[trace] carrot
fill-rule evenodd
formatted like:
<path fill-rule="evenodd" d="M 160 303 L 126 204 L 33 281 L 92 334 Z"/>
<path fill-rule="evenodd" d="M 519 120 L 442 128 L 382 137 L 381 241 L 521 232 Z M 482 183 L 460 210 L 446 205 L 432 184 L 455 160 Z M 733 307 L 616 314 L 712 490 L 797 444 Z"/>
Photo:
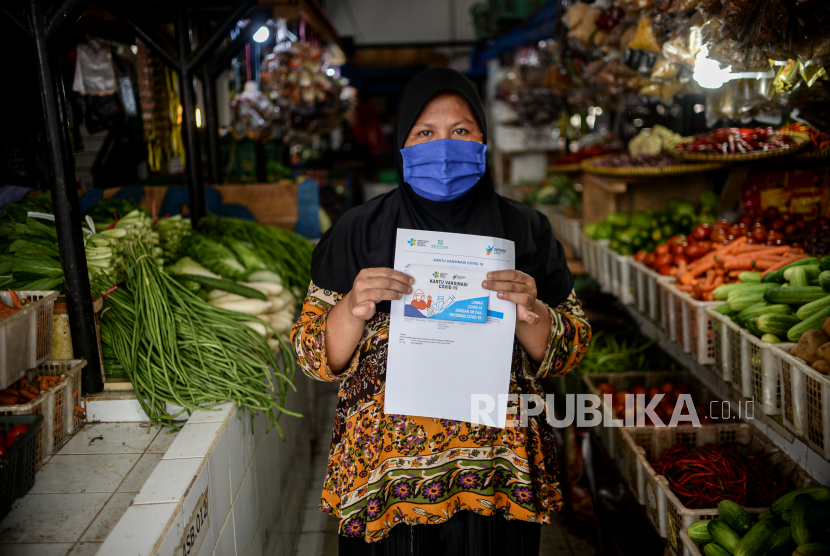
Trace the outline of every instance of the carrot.
<path fill-rule="evenodd" d="M 792 254 L 782 258 L 782 260 L 777 264 L 765 270 L 761 275 L 762 279 L 766 274 L 778 270 L 796 261 L 807 257 L 807 255 L 801 254 Z"/>
<path fill-rule="evenodd" d="M 777 247 L 771 247 L 751 253 L 752 256 L 757 259 L 764 258 L 769 258 L 770 255 L 786 255 L 790 250 L 790 246 L 779 246 Z"/>
<path fill-rule="evenodd" d="M 748 253 L 763 250 L 768 248 L 769 246 L 765 245 L 751 244 L 745 244 L 737 248 L 736 253 L 739 254 Z"/>
<path fill-rule="evenodd" d="M 751 270 L 753 267 L 753 259 L 750 258 L 732 257 L 724 261 L 724 268 L 727 270 Z"/>
<path fill-rule="evenodd" d="M 21 389 L 25 389 L 34 394 L 39 394 L 39 390 L 35 386 L 31 384 L 24 378 L 23 377 L 20 381 L 20 385 Z"/>
<path fill-rule="evenodd" d="M 85 415 L 86 412 L 85 409 L 77 405 L 74 405 L 74 409 L 79 413 Z"/>
<path fill-rule="evenodd" d="M 11 395 L 0 395 L 0 405 L 16 405 L 20 403 L 19 397 Z"/>
<path fill-rule="evenodd" d="M 712 293 L 711 291 L 709 292 L 704 293 L 703 300 L 706 301 L 714 301 L 713 291 Z"/>
<path fill-rule="evenodd" d="M 688 268 L 687 266 L 687 271 L 683 274 L 682 274 L 678 280 L 680 283 L 685 285 L 690 283 L 693 279 L 693 275 L 689 272 L 688 273 Z"/>
<path fill-rule="evenodd" d="M 678 290 L 688 293 L 692 293 L 693 291 L 693 286 L 690 284 L 681 284 L 676 286 Z"/>
<path fill-rule="evenodd" d="M 20 390 L 19 390 L 15 388 L 7 388 L 2 391 L 3 396 L 4 395 L 9 395 L 18 397 L 21 395 Z"/>
<path fill-rule="evenodd" d="M 72 397 L 74 400 L 77 397 L 78 393 L 78 389 L 77 389 L 73 392 Z"/>
<path fill-rule="evenodd" d="M 694 277 L 702 274 L 709 270 L 714 268 L 715 262 L 714 255 L 711 260 L 705 264 L 697 267 L 696 269 L 692 270 L 690 265 L 688 271 L 693 273 Z"/>
<path fill-rule="evenodd" d="M 20 393 L 20 397 L 22 397 L 28 400 L 32 400 L 36 398 L 37 396 L 29 391 L 27 390 L 21 390 Z"/>
<path fill-rule="evenodd" d="M 681 259 L 678 264 L 677 267 L 677 276 L 681 276 L 685 273 L 687 268 L 687 264 L 685 260 Z"/>
<path fill-rule="evenodd" d="M 768 259 L 760 259 L 755 262 L 755 268 L 759 270 L 765 270 L 779 263 L 782 260 L 779 258 L 770 258 Z"/>
<path fill-rule="evenodd" d="M 15 292 L 11 289 L 7 289 L 10 294 L 13 306 L 16 309 L 20 309 L 20 301 L 19 297 L 16 292 Z"/>

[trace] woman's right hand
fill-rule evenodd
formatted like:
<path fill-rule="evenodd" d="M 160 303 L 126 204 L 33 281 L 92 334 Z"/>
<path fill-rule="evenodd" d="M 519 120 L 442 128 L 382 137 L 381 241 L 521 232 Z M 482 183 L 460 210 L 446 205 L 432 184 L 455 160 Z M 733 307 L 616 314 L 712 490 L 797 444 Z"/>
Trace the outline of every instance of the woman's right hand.
<path fill-rule="evenodd" d="M 411 286 L 414 282 L 414 278 L 403 273 L 390 268 L 368 268 L 360 271 L 353 284 L 352 289 L 347 296 L 351 315 L 357 319 L 368 320 L 375 314 L 377 302 L 388 300 L 399 300 L 404 295 L 412 292 Z"/>

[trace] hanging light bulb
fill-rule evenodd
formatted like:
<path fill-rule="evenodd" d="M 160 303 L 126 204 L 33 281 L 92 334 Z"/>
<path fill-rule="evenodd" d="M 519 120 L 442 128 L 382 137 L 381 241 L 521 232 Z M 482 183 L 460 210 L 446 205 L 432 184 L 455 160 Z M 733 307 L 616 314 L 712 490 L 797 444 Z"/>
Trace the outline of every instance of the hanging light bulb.
<path fill-rule="evenodd" d="M 696 57 L 693 77 L 698 84 L 703 88 L 714 89 L 720 88 L 725 82 L 729 81 L 730 77 L 731 66 L 722 69 L 717 61 L 708 59 L 708 47 L 704 44 L 698 53 Z"/>
<path fill-rule="evenodd" d="M 270 36 L 270 32 L 267 26 L 261 26 L 255 33 L 253 36 L 253 40 L 259 43 L 265 42 Z"/>

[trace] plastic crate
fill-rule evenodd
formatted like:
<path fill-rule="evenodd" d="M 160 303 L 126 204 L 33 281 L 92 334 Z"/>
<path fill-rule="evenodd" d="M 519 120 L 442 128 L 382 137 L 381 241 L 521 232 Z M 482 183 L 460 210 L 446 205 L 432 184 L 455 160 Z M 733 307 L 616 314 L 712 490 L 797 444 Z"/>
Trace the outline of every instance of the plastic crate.
<path fill-rule="evenodd" d="M 673 284 L 669 284 L 666 289 L 672 299 L 669 307 L 673 309 L 675 318 L 677 317 L 677 309 L 679 305 L 681 316 L 681 324 L 676 332 L 676 340 L 682 343 L 685 352 L 689 352 L 697 362 L 703 365 L 709 365 L 715 362 L 713 333 L 711 316 L 706 312 L 707 308 L 720 306 L 722 301 L 697 301 L 688 294 L 677 289 Z"/>
<path fill-rule="evenodd" d="M 632 271 L 629 264 L 633 261 L 632 257 L 618 254 L 609 249 L 611 258 L 611 278 L 612 292 L 624 305 L 630 305 L 634 302 Z"/>
<path fill-rule="evenodd" d="M 814 370 L 803 360 L 788 353 L 795 344 L 790 343 L 772 344 L 771 351 L 779 364 L 780 379 L 782 395 L 782 418 L 784 426 L 805 439 L 808 445 L 824 458 L 830 460 L 830 378 Z"/>
<path fill-rule="evenodd" d="M 742 355 L 742 335 L 743 329 L 739 326 L 729 317 L 717 312 L 717 304 L 706 309 L 712 320 L 712 325 L 714 348 L 714 356 L 713 369 L 717 375 L 725 381 L 730 383 L 743 393 L 743 388 L 741 367 Z"/>
<path fill-rule="evenodd" d="M 697 543 L 690 538 L 686 529 L 682 529 L 679 534 L 682 544 L 682 551 L 672 552 L 678 556 L 682 555 L 685 556 L 704 556 L 702 547 L 705 545 L 702 543 Z M 745 508 L 749 514 L 756 514 L 760 513 L 758 508 Z"/>
<path fill-rule="evenodd" d="M 778 360 L 770 349 L 777 344 L 763 342 L 747 330 L 741 330 L 741 365 L 742 385 L 744 389 L 744 397 L 752 399 L 758 409 L 767 415 L 779 415 L 781 411 L 781 390 Z"/>
<path fill-rule="evenodd" d="M 597 240 L 596 252 L 597 268 L 597 274 L 596 278 L 602 291 L 613 294 L 612 271 L 612 264 L 613 256 L 617 254 L 609 248 L 610 240 Z"/>
<path fill-rule="evenodd" d="M 4 436 L 17 425 L 29 425 L 28 431 L 17 436 L 13 444 L 8 448 L 5 456 L 0 457 L 0 521 L 8 514 L 14 501 L 23 496 L 34 486 L 36 470 L 37 437 L 44 417 L 38 414 L 28 416 L 8 416 L 0 417 L 0 433 Z"/>
<path fill-rule="evenodd" d="M 687 371 L 640 371 L 617 373 L 594 373 L 584 375 L 583 379 L 589 393 L 600 396 L 600 410 L 603 416 L 603 421 L 595 430 L 602 444 L 608 453 L 614 460 L 620 473 L 639 501 L 644 505 L 643 490 L 639 477 L 637 457 L 635 448 L 640 447 L 648 454 L 657 449 L 660 442 L 672 442 L 667 446 L 660 447 L 660 454 L 675 442 L 675 436 L 656 433 L 657 428 L 653 426 L 633 427 L 605 427 L 606 412 L 605 405 L 597 386 L 601 383 L 608 383 L 618 391 L 627 390 L 638 384 L 647 388 L 658 387 L 665 382 L 688 383 L 694 402 L 707 407 L 711 401 L 717 401 L 712 393 L 706 389 L 700 381 Z M 688 426 L 682 425 L 672 428 L 679 430 L 681 435 Z M 612 409 L 608 408 L 607 415 L 613 417 Z M 700 428 L 715 426 L 707 424 Z"/>
<path fill-rule="evenodd" d="M 598 281 L 599 277 L 598 266 L 597 242 L 582 233 L 580 237 L 580 244 L 582 248 L 582 257 L 583 263 L 586 273 Z"/>
<path fill-rule="evenodd" d="M 632 303 L 640 313 L 649 318 L 657 324 L 661 324 L 663 316 L 663 298 L 660 283 L 674 283 L 675 277 L 661 275 L 642 263 L 631 259 L 629 265 L 632 277 Z"/>
<path fill-rule="evenodd" d="M 661 536 L 667 539 L 668 547 L 676 554 L 692 554 L 685 550 L 680 533 L 688 528 L 694 522 L 718 517 L 717 508 L 696 510 L 686 508 L 670 489 L 668 481 L 661 475 L 657 475 L 649 462 L 651 455 L 658 457 L 672 445 L 681 444 L 691 447 L 697 447 L 716 442 L 737 442 L 750 445 L 752 450 L 764 450 L 768 455 L 768 461 L 777 466 L 783 476 L 794 472 L 791 478 L 794 488 L 801 488 L 811 485 L 811 479 L 787 456 L 751 425 L 743 423 L 731 423 L 700 427 L 655 428 L 654 433 L 658 438 L 664 436 L 654 447 L 654 451 L 649 456 L 643 448 L 638 449 L 640 479 L 644 485 L 644 494 L 647 517 Z M 762 513 L 766 508 L 746 508 L 749 513 Z"/>
<path fill-rule="evenodd" d="M 660 290 L 661 316 L 662 328 L 671 341 L 678 342 L 685 348 L 684 340 L 683 303 L 678 290 L 673 286 L 673 282 L 658 282 Z"/>
<path fill-rule="evenodd" d="M 28 403 L 9 406 L 0 406 L 0 416 L 19 415 L 43 415 L 44 423 L 37 433 L 37 469 L 41 467 L 46 458 L 57 452 L 85 422 L 85 418 L 75 414 L 74 405 L 80 405 L 81 372 L 88 362 L 84 360 L 55 360 L 45 362 L 32 371 L 33 379 L 34 375 L 53 376 L 62 376 L 62 380 L 57 384 L 41 392 L 39 396 Z"/>
<path fill-rule="evenodd" d="M 55 291 L 15 291 L 20 298 L 29 300 L 29 304 L 8 317 L 0 319 L 0 389 L 4 389 L 19 379 L 27 369 L 33 368 L 50 357 L 51 349 L 52 320 L 54 303 L 59 293 Z M 8 306 L 12 306 L 11 294 L 7 291 L 0 291 L 0 301 Z"/>

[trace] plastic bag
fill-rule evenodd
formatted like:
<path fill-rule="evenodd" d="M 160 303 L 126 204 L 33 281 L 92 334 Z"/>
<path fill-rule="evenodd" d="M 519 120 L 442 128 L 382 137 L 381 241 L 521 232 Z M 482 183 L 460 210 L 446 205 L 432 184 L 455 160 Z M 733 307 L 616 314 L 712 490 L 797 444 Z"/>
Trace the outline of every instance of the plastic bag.
<path fill-rule="evenodd" d="M 115 93 L 117 89 L 110 48 L 109 44 L 103 44 L 93 38 L 87 43 L 78 43 L 77 48 L 77 53 L 75 73 L 72 90 L 83 95 L 103 95 Z"/>
<path fill-rule="evenodd" d="M 711 18 L 721 13 L 723 4 L 721 0 L 699 0 L 698 8 L 703 14 L 707 18 Z"/>
<path fill-rule="evenodd" d="M 651 19 L 647 16 L 643 16 L 638 23 L 635 34 L 628 48 L 633 49 L 638 49 L 647 50 L 659 54 L 661 51 L 661 47 L 656 38 L 653 32 Z"/>
<path fill-rule="evenodd" d="M 596 20 L 601 12 L 599 8 L 590 7 L 584 13 L 582 18 L 576 26 L 571 28 L 571 30 L 567 36 L 577 39 L 583 46 L 590 46 L 594 33 L 597 31 Z"/>
<path fill-rule="evenodd" d="M 703 19 L 700 13 L 696 12 L 694 15 L 672 39 L 663 44 L 662 53 L 669 61 L 694 66 L 696 57 L 701 48 Z"/>
<path fill-rule="evenodd" d="M 583 3 L 579 3 L 570 8 L 562 17 L 562 19 L 569 28 L 573 29 L 581 22 L 590 7 L 588 4 Z"/>
<path fill-rule="evenodd" d="M 669 61 L 662 55 L 657 58 L 657 59 L 652 69 L 651 78 L 654 80 L 670 80 L 678 76 L 680 72 L 680 67 L 676 64 Z"/>
<path fill-rule="evenodd" d="M 723 4 L 722 15 L 725 21 L 725 25 L 722 29 L 722 33 L 724 37 L 735 40 L 739 40 L 743 38 L 753 15 L 758 7 L 760 0 L 725 0 Z"/>

